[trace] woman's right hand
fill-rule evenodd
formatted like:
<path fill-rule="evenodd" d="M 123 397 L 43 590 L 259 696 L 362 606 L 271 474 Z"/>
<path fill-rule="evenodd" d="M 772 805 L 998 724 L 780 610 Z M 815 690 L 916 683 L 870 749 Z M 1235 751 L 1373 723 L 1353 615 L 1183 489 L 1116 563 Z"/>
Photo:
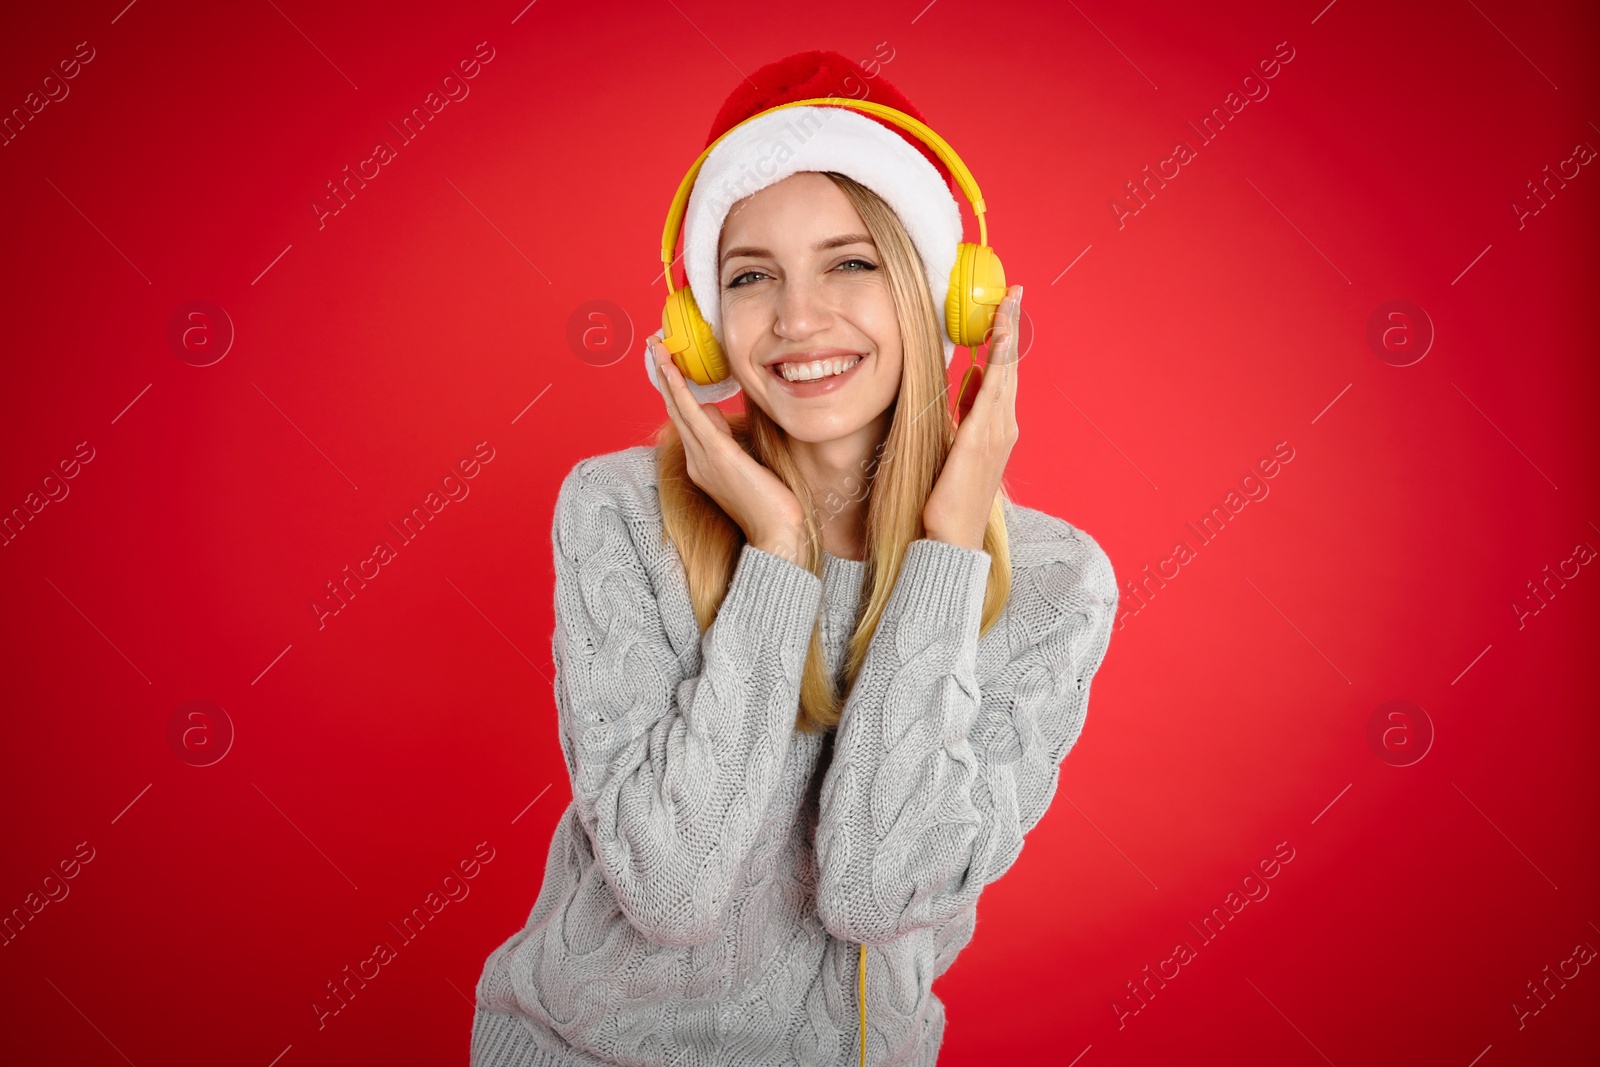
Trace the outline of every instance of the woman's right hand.
<path fill-rule="evenodd" d="M 805 539 L 802 509 L 794 493 L 774 474 L 745 451 L 734 438 L 729 423 L 715 403 L 698 404 L 672 358 L 658 337 L 652 336 L 646 341 L 657 368 L 657 382 L 672 420 L 683 443 L 689 476 L 742 528 L 749 544 L 803 566 Z"/>

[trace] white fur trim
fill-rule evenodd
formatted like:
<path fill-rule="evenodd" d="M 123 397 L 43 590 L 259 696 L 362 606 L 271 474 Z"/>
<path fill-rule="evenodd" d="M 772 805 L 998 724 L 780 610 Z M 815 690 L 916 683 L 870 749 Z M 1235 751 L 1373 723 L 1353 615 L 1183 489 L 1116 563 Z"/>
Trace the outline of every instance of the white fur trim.
<path fill-rule="evenodd" d="M 717 256 L 723 224 L 733 204 L 800 171 L 833 171 L 847 175 L 881 196 L 896 212 L 920 255 L 939 322 L 947 368 L 953 359 L 955 344 L 944 335 L 944 304 L 962 233 L 961 211 L 939 171 L 902 136 L 860 113 L 839 107 L 802 106 L 776 111 L 738 126 L 710 153 L 697 176 L 687 207 L 684 229 L 684 262 L 690 291 L 719 343 L 724 343 L 720 318 L 720 278 Z M 697 398 L 732 383 L 728 397 L 740 390 L 733 376 L 711 388 L 689 383 Z M 654 378 L 647 351 L 647 372 Z"/>

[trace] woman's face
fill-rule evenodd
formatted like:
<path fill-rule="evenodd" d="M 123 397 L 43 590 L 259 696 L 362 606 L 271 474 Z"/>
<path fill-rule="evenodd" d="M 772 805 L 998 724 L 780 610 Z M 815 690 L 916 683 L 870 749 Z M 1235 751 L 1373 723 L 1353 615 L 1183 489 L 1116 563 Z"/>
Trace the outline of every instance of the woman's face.
<path fill-rule="evenodd" d="M 903 353 L 899 325 L 883 262 L 861 218 L 844 192 L 821 172 L 799 172 L 733 205 L 721 233 L 719 273 L 723 337 L 731 371 L 746 395 L 797 440 L 818 443 L 846 437 L 877 421 L 898 395 Z M 801 365 L 799 380 L 790 381 L 779 374 L 784 364 Z M 828 373 L 855 360 L 855 365 L 839 376 Z"/>

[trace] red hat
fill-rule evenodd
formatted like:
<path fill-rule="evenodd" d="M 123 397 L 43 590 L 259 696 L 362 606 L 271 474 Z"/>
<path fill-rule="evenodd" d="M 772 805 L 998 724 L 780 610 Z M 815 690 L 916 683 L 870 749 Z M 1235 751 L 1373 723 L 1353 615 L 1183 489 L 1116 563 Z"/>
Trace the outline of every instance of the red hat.
<path fill-rule="evenodd" d="M 762 67 L 736 86 L 712 123 L 705 145 L 709 146 L 734 126 L 772 107 L 799 100 L 829 97 L 869 100 L 900 111 L 926 124 L 926 120 L 907 97 L 879 74 L 869 74 L 858 63 L 835 51 L 814 50 L 796 53 Z M 860 112 L 905 139 L 938 170 L 954 196 L 961 192 L 951 173 L 931 148 L 912 134 L 880 118 Z"/>

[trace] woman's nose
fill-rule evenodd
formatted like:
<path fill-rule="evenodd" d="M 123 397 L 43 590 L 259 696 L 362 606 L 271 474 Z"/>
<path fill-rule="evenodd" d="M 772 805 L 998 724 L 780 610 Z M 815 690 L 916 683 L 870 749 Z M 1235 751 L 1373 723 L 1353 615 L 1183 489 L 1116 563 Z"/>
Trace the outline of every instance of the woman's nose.
<path fill-rule="evenodd" d="M 816 281 L 810 279 L 792 280 L 784 281 L 779 294 L 775 330 L 779 335 L 791 339 L 797 339 L 814 334 L 831 324 L 832 313 L 826 302 L 825 293 Z"/>

